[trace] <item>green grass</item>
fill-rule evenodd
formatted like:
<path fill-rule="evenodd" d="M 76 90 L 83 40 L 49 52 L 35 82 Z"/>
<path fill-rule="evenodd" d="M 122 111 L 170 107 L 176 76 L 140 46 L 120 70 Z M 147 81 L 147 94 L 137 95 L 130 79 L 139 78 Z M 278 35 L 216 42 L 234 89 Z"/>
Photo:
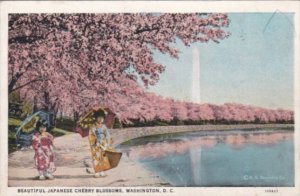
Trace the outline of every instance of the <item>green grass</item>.
<path fill-rule="evenodd" d="M 8 125 L 9 129 L 8 134 L 8 138 L 11 139 L 15 139 L 16 128 L 19 126 L 20 126 L 21 122 L 21 120 L 13 118 L 9 118 Z"/>
<path fill-rule="evenodd" d="M 9 118 L 8 125 L 11 126 L 19 126 L 21 124 L 21 120 L 13 118 Z"/>
<path fill-rule="evenodd" d="M 51 132 L 51 133 L 54 137 L 58 137 L 63 135 L 67 135 L 73 133 L 73 132 L 57 128 L 54 128 Z"/>

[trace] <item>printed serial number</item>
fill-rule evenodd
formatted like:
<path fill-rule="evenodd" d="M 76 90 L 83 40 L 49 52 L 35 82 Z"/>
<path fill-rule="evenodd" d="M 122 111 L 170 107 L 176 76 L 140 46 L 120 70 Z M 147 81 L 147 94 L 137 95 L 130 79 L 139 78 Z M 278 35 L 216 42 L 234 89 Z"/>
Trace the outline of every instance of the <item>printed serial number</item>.
<path fill-rule="evenodd" d="M 266 189 L 265 192 L 272 193 L 277 193 L 278 191 L 278 189 Z"/>

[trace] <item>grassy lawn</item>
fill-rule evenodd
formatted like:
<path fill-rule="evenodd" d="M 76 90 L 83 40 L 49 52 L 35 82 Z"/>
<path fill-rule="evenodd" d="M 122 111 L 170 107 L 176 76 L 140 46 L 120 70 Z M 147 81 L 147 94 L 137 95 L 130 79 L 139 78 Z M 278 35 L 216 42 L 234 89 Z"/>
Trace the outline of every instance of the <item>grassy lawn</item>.
<path fill-rule="evenodd" d="M 73 133 L 73 132 L 61 129 L 55 127 L 51 132 L 51 134 L 55 137 L 57 137 L 70 134 Z"/>
<path fill-rule="evenodd" d="M 8 139 L 9 149 L 9 153 L 14 152 L 16 149 L 17 151 L 16 144 L 16 138 L 15 133 L 16 135 L 16 130 L 20 125 L 22 121 L 18 119 L 13 118 L 9 118 L 8 123 L 9 128 L 8 133 Z M 73 132 L 61 129 L 55 127 L 51 132 L 51 134 L 55 137 L 57 137 L 65 135 L 72 133 Z"/>
<path fill-rule="evenodd" d="M 21 120 L 13 118 L 9 118 L 9 123 L 8 121 L 9 126 L 19 126 L 21 124 Z"/>

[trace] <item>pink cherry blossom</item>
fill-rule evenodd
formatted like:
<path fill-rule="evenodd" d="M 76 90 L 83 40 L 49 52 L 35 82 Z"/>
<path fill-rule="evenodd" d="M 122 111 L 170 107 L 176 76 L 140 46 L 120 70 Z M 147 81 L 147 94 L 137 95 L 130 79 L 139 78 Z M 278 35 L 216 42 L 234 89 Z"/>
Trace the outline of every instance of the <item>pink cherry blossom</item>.
<path fill-rule="evenodd" d="M 230 34 L 222 30 L 228 26 L 229 20 L 225 14 L 171 14 L 167 13 L 163 14 L 140 13 L 132 14 L 125 13 L 113 14 L 77 14 L 9 14 L 9 92 L 20 91 L 22 97 L 33 101 L 37 106 L 56 111 L 60 110 L 65 113 L 80 112 L 86 108 L 95 105 L 104 104 L 111 108 L 121 119 L 138 118 L 148 120 L 160 116 L 154 113 L 160 109 L 152 107 L 153 103 L 147 102 L 151 97 L 150 93 L 145 93 L 144 87 L 156 84 L 165 68 L 163 64 L 153 61 L 153 48 L 177 59 L 179 51 L 173 44 L 178 37 L 187 45 L 196 42 L 206 42 L 210 40 L 217 42 Z M 159 117 L 169 121 L 173 115 L 165 113 Z M 139 85 L 138 81 L 142 81 L 143 87 Z M 166 110 L 168 110 L 167 104 L 165 104 Z"/>
<path fill-rule="evenodd" d="M 231 123 L 244 122 L 292 122 L 294 118 L 293 111 L 280 109 L 273 110 L 233 103 L 221 105 L 191 103 L 160 96 L 146 90 L 149 85 L 156 85 L 166 67 L 160 62 L 156 62 L 153 57 L 154 49 L 173 58 L 178 58 L 179 50 L 174 43 L 179 39 L 187 46 L 196 42 L 220 41 L 230 35 L 225 30 L 229 24 L 229 20 L 226 14 L 218 13 L 205 14 L 197 13 L 172 13 L 154 14 L 150 13 L 84 14 L 78 13 L 76 14 L 9 14 L 8 50 L 8 71 L 9 93 L 19 91 L 22 98 L 34 103 L 35 107 L 62 113 L 69 116 L 75 113 L 80 115 L 92 107 L 102 105 L 110 109 L 122 123 L 129 123 L 133 120 L 150 121 L 158 119 L 164 121 L 171 121 L 175 119 L 182 121 L 225 121 Z"/>

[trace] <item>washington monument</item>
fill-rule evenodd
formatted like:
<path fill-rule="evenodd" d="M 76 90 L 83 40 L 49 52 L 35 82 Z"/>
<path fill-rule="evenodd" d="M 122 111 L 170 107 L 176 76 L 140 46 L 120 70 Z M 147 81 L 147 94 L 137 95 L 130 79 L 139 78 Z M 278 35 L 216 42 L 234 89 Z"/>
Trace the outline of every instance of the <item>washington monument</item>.
<path fill-rule="evenodd" d="M 198 47 L 194 46 L 192 56 L 192 64 L 193 62 L 192 71 L 192 79 L 191 96 L 191 101 L 195 103 L 199 103 L 201 102 L 200 89 L 200 59 Z"/>

